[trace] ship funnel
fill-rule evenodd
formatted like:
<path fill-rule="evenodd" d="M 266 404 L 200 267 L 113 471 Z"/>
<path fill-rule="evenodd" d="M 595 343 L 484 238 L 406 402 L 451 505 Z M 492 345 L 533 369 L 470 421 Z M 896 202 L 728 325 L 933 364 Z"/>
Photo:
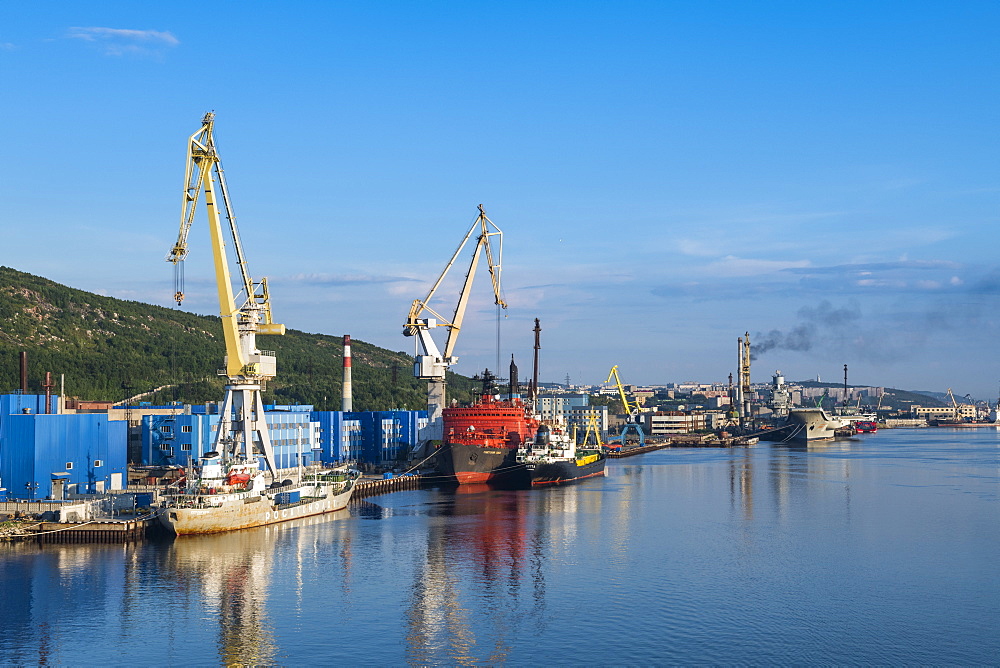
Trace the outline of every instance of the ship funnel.
<path fill-rule="evenodd" d="M 520 398 L 520 391 L 518 379 L 518 369 L 514 361 L 513 353 L 511 359 L 509 373 L 509 398 L 512 400 L 516 398 Z"/>

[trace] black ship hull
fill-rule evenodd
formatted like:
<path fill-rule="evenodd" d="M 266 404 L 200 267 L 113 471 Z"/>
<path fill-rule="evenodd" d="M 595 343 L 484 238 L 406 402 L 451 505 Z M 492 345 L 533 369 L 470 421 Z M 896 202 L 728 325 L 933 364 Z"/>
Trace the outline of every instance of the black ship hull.
<path fill-rule="evenodd" d="M 570 483 L 592 477 L 605 475 L 606 456 L 600 454 L 596 460 L 581 464 L 576 460 L 565 460 L 553 461 L 528 465 L 527 475 L 532 486 L 539 486 Z"/>
<path fill-rule="evenodd" d="M 467 444 L 453 443 L 445 446 L 440 456 L 440 474 L 448 476 L 454 476 L 460 484 L 489 482 L 512 477 L 524 467 L 516 461 L 517 448 L 483 447 Z"/>

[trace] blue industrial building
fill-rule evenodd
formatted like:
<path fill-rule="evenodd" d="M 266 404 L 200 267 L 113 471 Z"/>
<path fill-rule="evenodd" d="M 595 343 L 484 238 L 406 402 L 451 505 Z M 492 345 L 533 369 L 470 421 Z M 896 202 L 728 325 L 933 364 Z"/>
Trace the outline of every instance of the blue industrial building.
<path fill-rule="evenodd" d="M 0 421 L 4 415 L 23 414 L 43 414 L 48 413 L 53 414 L 58 412 L 59 396 L 49 396 L 49 411 L 45 411 L 46 399 L 45 395 L 15 393 L 0 395 Z"/>
<path fill-rule="evenodd" d="M 25 499 L 62 498 L 68 493 L 91 493 L 124 488 L 127 482 L 127 424 L 122 421 L 109 421 L 107 414 L 44 414 L 45 395 L 11 394 L 0 397 L 0 496 Z M 58 397 L 51 397 L 50 411 L 58 405 Z"/>
<path fill-rule="evenodd" d="M 0 498 L 61 498 L 70 493 L 94 493 L 123 488 L 127 485 L 128 445 L 128 424 L 124 420 L 111 421 L 105 413 L 55 414 L 60 403 L 57 396 L 50 397 L 50 414 L 45 414 L 46 396 L 14 393 L 0 396 Z M 372 411 L 360 412 L 314 411 L 312 406 L 268 406 L 264 407 L 278 468 L 293 468 L 319 462 L 331 465 L 351 461 L 389 468 L 401 462 L 418 442 L 419 430 L 427 424 L 426 411 Z M 216 404 L 187 406 L 141 406 L 136 409 L 170 409 L 170 414 L 149 414 L 142 417 L 142 464 L 187 466 L 211 448 L 219 421 Z"/>
<path fill-rule="evenodd" d="M 358 462 L 362 461 L 363 447 L 362 421 L 353 417 L 354 413 L 345 413 L 341 411 L 312 411 L 311 418 L 319 424 L 321 436 L 321 461 L 328 465 L 351 461 Z"/>
<path fill-rule="evenodd" d="M 295 468 L 301 455 L 302 466 L 318 461 L 330 465 L 349 461 L 366 463 L 378 466 L 391 466 L 403 459 L 417 442 L 417 433 L 427 422 L 426 411 L 386 411 L 362 412 L 316 411 L 310 406 L 266 406 L 265 419 L 269 427 L 277 468 Z M 172 464 L 186 466 L 211 448 L 220 417 L 212 412 L 216 406 L 191 406 L 190 413 L 171 415 L 145 415 L 142 420 L 142 463 L 156 465 Z"/>
<path fill-rule="evenodd" d="M 142 419 L 142 463 L 152 465 L 176 465 L 187 466 L 212 449 L 219 422 L 219 415 L 213 411 L 217 406 L 191 406 L 191 412 L 168 415 L 145 415 Z M 269 431 L 276 460 L 275 464 L 279 469 L 294 468 L 300 465 L 306 466 L 320 459 L 320 425 L 311 419 L 312 406 L 266 406 L 265 418 Z"/>
<path fill-rule="evenodd" d="M 313 411 L 312 418 L 320 424 L 322 436 L 322 462 L 331 464 L 344 461 L 356 461 L 382 467 L 390 467 L 403 460 L 417 443 L 419 430 L 428 424 L 426 411 L 394 410 L 390 411 L 341 412 L 337 411 Z"/>

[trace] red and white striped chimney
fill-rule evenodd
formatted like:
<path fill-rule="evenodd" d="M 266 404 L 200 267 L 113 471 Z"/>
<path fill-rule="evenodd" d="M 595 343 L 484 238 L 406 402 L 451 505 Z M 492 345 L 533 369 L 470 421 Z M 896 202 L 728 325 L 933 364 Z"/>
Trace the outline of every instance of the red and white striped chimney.
<path fill-rule="evenodd" d="M 344 335 L 343 340 L 343 373 L 342 396 L 342 411 L 352 411 L 352 388 L 350 335 Z"/>

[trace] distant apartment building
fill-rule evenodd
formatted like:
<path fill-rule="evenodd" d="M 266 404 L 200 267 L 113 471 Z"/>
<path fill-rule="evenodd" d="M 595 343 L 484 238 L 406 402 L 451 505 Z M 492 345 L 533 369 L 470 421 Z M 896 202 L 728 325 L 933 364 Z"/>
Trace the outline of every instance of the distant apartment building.
<path fill-rule="evenodd" d="M 731 405 L 731 397 L 727 394 L 720 396 L 715 396 L 709 397 L 707 403 L 709 408 L 714 408 L 716 409 L 726 407 Z"/>
<path fill-rule="evenodd" d="M 541 420 L 550 422 L 562 420 L 570 428 L 576 427 L 578 433 L 584 433 L 591 420 L 595 420 L 602 437 L 606 436 L 609 425 L 609 418 L 608 407 L 603 405 L 589 405 L 590 397 L 585 394 L 571 394 L 559 395 L 547 394 L 538 396 L 536 403 L 536 410 Z"/>
<path fill-rule="evenodd" d="M 659 411 L 655 412 L 644 413 L 639 416 L 640 421 L 646 435 L 653 436 L 688 433 L 706 429 L 708 422 L 705 414 L 694 414 L 675 411 Z"/>
<path fill-rule="evenodd" d="M 655 396 L 656 392 L 651 389 L 633 389 L 631 393 L 635 401 L 640 405 L 644 405 L 647 400 Z"/>
<path fill-rule="evenodd" d="M 838 387 L 807 387 L 799 388 L 803 400 L 820 398 L 825 392 L 829 396 L 838 401 L 844 401 L 844 391 L 842 386 Z M 848 401 L 856 401 L 858 397 L 867 398 L 876 398 L 884 394 L 884 387 L 874 387 L 870 386 L 856 387 L 848 386 Z"/>
<path fill-rule="evenodd" d="M 543 421 L 552 421 L 564 416 L 567 411 L 573 407 L 584 407 L 589 406 L 589 396 L 585 394 L 545 394 L 539 395 L 536 401 L 536 410 Z"/>
<path fill-rule="evenodd" d="M 603 440 L 607 436 L 609 425 L 609 416 L 608 407 L 603 405 L 596 405 L 592 406 L 571 406 L 564 414 L 566 424 L 571 430 L 575 429 L 581 439 L 591 424 L 595 426 Z"/>

